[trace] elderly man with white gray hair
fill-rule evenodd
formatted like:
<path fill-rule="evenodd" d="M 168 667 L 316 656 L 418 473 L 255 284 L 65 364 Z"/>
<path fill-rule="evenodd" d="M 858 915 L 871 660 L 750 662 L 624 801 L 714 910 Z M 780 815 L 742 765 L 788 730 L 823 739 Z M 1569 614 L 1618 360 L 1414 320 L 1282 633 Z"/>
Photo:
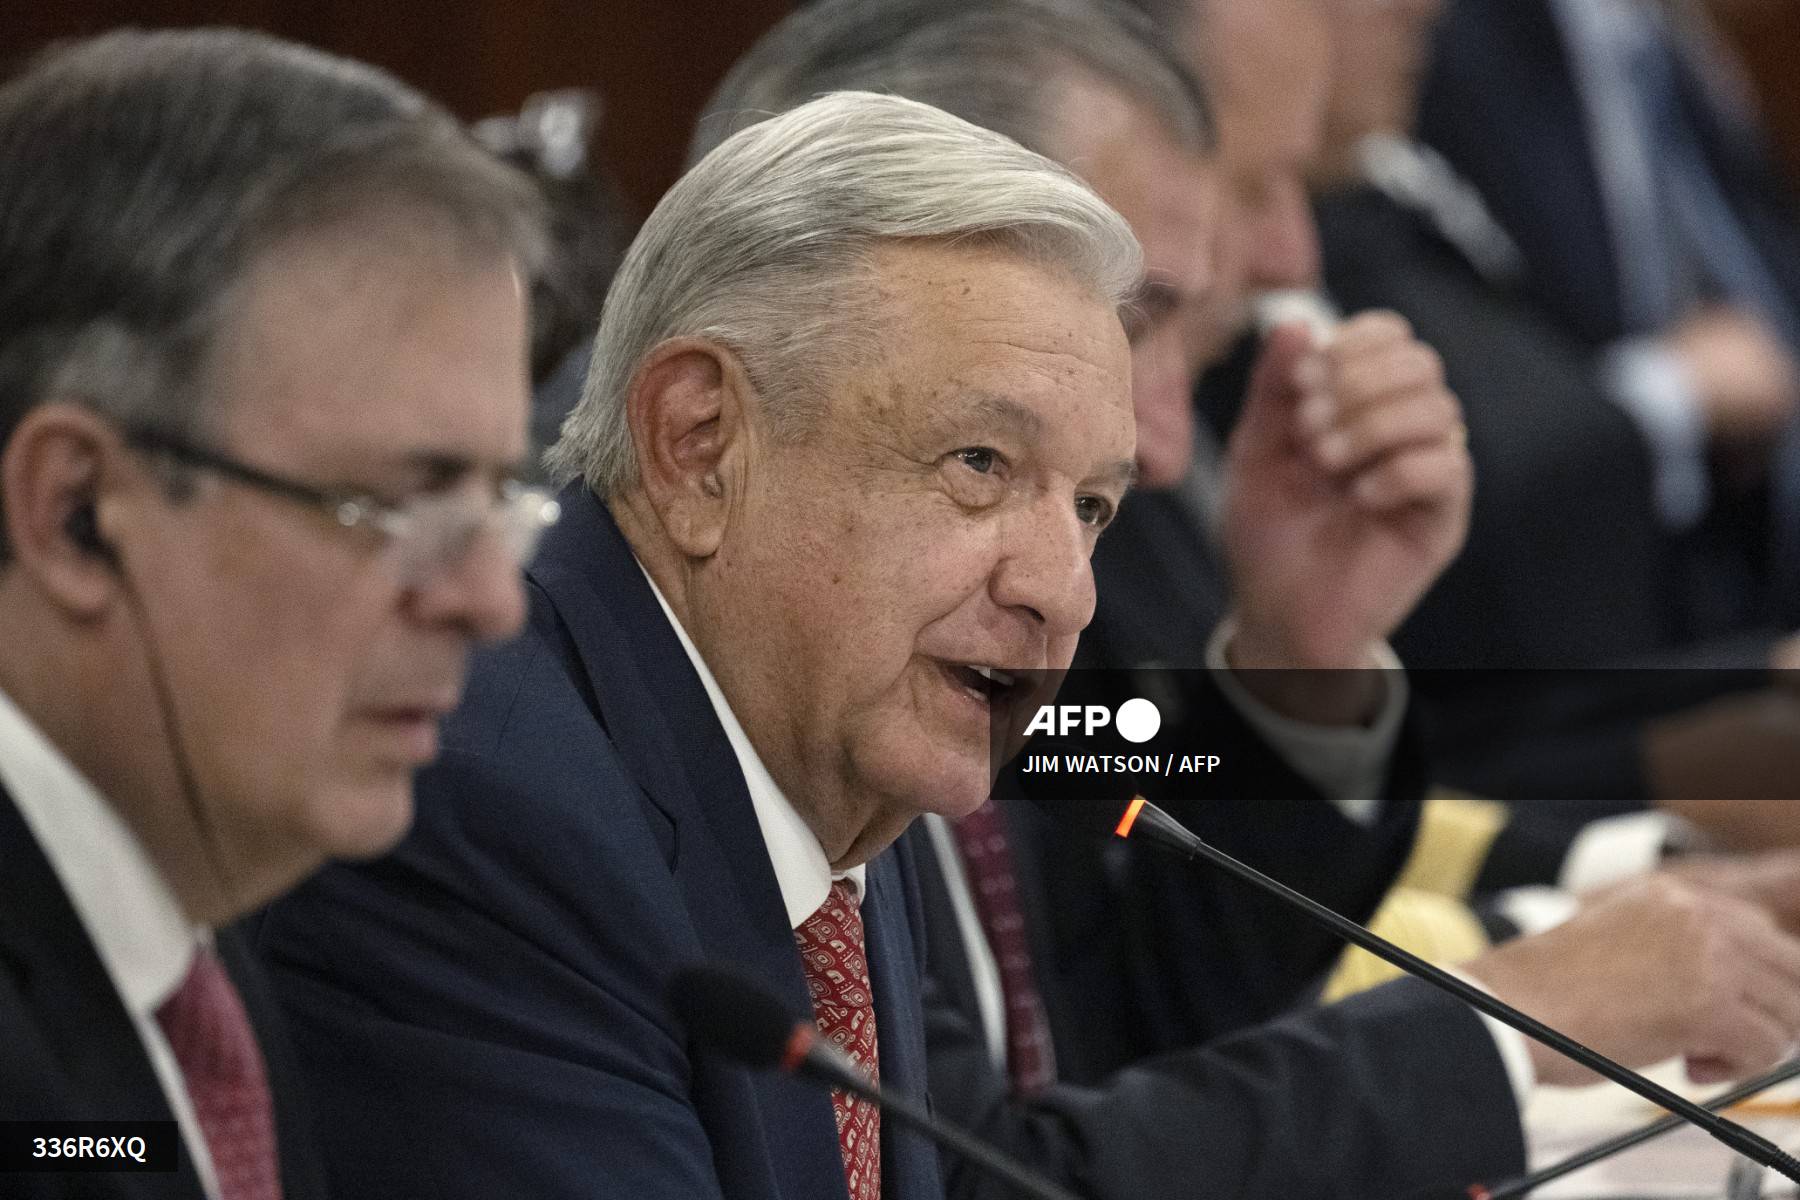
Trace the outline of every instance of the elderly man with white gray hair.
<path fill-rule="evenodd" d="M 818 1024 L 889 1087 L 921 1095 L 925 1073 L 919 900 L 909 859 L 883 850 L 921 813 L 967 814 L 989 793 L 989 721 L 1019 697 L 993 667 L 1066 667 L 1095 604 L 1089 556 L 1132 479 L 1134 437 L 1127 340 L 1118 313 L 1142 270 L 1138 245 L 1122 219 L 1068 172 L 1006 139 L 909 100 L 848 92 L 823 98 L 730 139 L 675 185 L 632 246 L 609 298 L 585 395 L 550 460 L 568 478 L 563 517 L 531 574 L 527 634 L 477 665 L 466 703 L 446 725 L 441 767 L 421 776 L 421 825 L 392 858 L 330 873 L 268 914 L 262 938 L 312 1068 L 337 1184 L 351 1195 L 801 1198 L 928 1200 L 943 1194 L 936 1154 L 862 1103 L 746 1072 L 695 1049 L 662 1002 L 672 970 L 700 958 L 730 961 Z"/>

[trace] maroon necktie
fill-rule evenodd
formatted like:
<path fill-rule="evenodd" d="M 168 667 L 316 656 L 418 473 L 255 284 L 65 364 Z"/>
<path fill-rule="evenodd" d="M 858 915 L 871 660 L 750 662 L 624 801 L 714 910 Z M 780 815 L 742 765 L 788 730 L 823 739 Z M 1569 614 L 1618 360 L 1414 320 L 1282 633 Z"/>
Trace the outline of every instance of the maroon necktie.
<path fill-rule="evenodd" d="M 825 902 L 794 933 L 802 958 L 818 1029 L 823 1037 L 873 1078 L 878 1078 L 878 1053 L 875 1016 L 861 915 L 844 881 L 834 881 Z M 870 1103 L 833 1088 L 832 1100 L 850 1200 L 879 1200 L 881 1176 L 879 1111 Z"/>
<path fill-rule="evenodd" d="M 272 1104 L 260 1051 L 238 993 L 215 955 L 207 948 L 198 949 L 183 983 L 155 1014 L 174 1054 L 212 1160 L 222 1200 L 281 1200 Z"/>
<path fill-rule="evenodd" d="M 1025 1093 L 1035 1092 L 1055 1081 L 1054 1046 L 1031 958 L 1013 858 L 1007 840 L 1003 817 L 991 797 L 980 809 L 952 824 L 978 915 L 997 966 L 1004 999 L 1008 1070 L 1016 1090 Z"/>

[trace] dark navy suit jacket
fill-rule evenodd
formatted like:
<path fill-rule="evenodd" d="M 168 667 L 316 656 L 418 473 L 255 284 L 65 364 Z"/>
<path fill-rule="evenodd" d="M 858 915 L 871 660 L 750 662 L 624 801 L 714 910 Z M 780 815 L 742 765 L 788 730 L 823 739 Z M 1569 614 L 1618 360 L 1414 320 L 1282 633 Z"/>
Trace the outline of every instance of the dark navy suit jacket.
<path fill-rule="evenodd" d="M 5 790 L 0 787 L 0 1121 L 171 1121 L 175 1120 L 136 1029 L 87 932 L 49 862 Z M 224 930 L 215 939 L 220 958 L 238 989 L 264 1055 L 275 1109 L 284 1194 L 290 1200 L 307 1200 L 324 1194 L 316 1147 L 310 1136 L 279 1017 L 253 961 L 235 931 Z M 0 1175 L 0 1195 L 16 1200 L 202 1200 L 202 1185 L 184 1145 L 177 1145 L 177 1171 L 165 1173 L 28 1173 Z"/>
<path fill-rule="evenodd" d="M 375 1196 L 783 1200 L 847 1195 L 829 1095 L 782 1077 L 752 1074 L 694 1049 L 664 1004 L 664 986 L 675 968 L 701 960 L 730 962 L 780 995 L 797 1015 L 811 1013 L 799 956 L 740 768 L 698 678 L 608 511 L 579 485 L 564 492 L 564 516 L 529 573 L 530 621 L 521 638 L 479 657 L 464 704 L 446 725 L 443 758 L 419 778 L 416 829 L 392 856 L 367 866 L 332 868 L 267 913 L 260 940 L 310 1071 L 332 1176 L 348 1194 Z M 885 1087 L 925 1093 L 919 908 L 908 850 L 899 847 L 870 862 L 863 903 Z M 888 1121 L 883 1128 L 883 1195 L 889 1200 L 934 1200 L 943 1194 L 934 1150 Z"/>
<path fill-rule="evenodd" d="M 1568 53 L 1547 0 L 1453 0 L 1439 28 L 1433 66 L 1423 96 L 1420 133 L 1480 190 L 1494 214 L 1516 241 L 1527 262 L 1527 285 L 1545 306 L 1584 339 L 1598 344 L 1633 332 L 1622 309 L 1617 262 L 1593 152 Z M 1800 233 L 1793 194 L 1757 132 L 1730 124 L 1705 97 L 1691 71 L 1678 74 L 1681 106 L 1738 218 L 1791 306 L 1800 307 Z"/>

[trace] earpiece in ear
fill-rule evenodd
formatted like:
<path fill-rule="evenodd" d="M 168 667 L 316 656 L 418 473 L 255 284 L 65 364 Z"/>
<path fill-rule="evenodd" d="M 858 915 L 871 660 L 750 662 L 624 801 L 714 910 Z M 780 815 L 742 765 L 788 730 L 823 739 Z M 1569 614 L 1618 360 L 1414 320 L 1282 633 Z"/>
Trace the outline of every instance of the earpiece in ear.
<path fill-rule="evenodd" d="M 709 496 L 718 497 L 722 495 L 722 484 L 717 473 L 708 473 L 703 479 L 703 489 Z"/>
<path fill-rule="evenodd" d="M 117 563 L 117 552 L 98 529 L 96 508 L 90 501 L 71 512 L 65 523 L 64 529 L 66 534 L 75 545 L 85 553 L 100 558 L 109 563 Z"/>

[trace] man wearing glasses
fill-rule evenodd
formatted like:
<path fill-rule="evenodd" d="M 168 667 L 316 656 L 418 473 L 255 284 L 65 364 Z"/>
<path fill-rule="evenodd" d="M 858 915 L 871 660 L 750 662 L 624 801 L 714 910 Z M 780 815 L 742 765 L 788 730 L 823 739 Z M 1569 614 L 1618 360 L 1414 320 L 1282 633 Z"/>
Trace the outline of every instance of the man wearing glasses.
<path fill-rule="evenodd" d="M 297 1135 L 266 1006 L 225 926 L 333 857 L 368 857 L 392 845 L 411 821 L 413 772 L 437 754 L 437 719 L 458 702 L 471 646 L 514 633 L 524 613 L 519 570 L 557 506 L 516 478 L 528 454 L 524 276 L 538 255 L 539 221 L 522 181 L 466 141 L 452 119 L 383 74 L 256 35 L 204 32 L 114 34 L 49 52 L 0 91 L 0 837 L 0 1164 L 34 1168 L 0 1186 L 8 1196 L 297 1197 L 317 1192 L 316 1167 Z M 16 1125 L 22 1122 L 174 1122 L 148 1131 L 143 1158 L 177 1163 L 167 1172 L 38 1139 L 118 1130 Z"/>

